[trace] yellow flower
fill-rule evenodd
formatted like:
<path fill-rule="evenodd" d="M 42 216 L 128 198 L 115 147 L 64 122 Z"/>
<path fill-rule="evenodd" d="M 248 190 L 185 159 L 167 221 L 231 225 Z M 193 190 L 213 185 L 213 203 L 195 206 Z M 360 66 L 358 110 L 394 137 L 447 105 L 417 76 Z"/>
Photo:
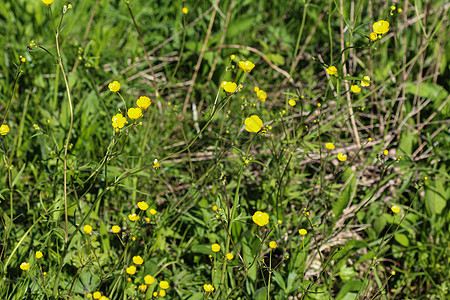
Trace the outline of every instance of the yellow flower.
<path fill-rule="evenodd" d="M 258 92 L 260 90 L 259 87 L 254 87 L 254 92 Z"/>
<path fill-rule="evenodd" d="M 5 135 L 9 133 L 10 129 L 8 125 L 4 124 L 2 126 L 1 124 L 0 131 L 0 135 Z"/>
<path fill-rule="evenodd" d="M 393 5 L 389 8 L 392 10 L 396 10 L 396 6 L 394 5 Z"/>
<path fill-rule="evenodd" d="M 160 168 L 160 164 L 156 158 L 153 163 L 153 168 L 155 169 L 159 169 Z"/>
<path fill-rule="evenodd" d="M 130 119 L 135 120 L 143 116 L 142 111 L 140 108 L 129 108 L 127 114 Z"/>
<path fill-rule="evenodd" d="M 150 209 L 149 211 L 151 215 L 154 215 L 158 212 L 154 209 Z"/>
<path fill-rule="evenodd" d="M 235 59 L 235 55 L 233 54 L 234 55 L 230 55 L 230 59 L 233 60 Z"/>
<path fill-rule="evenodd" d="M 101 292 L 97 291 L 93 293 L 93 298 L 96 299 L 100 299 L 101 295 Z"/>
<path fill-rule="evenodd" d="M 288 102 L 289 105 L 293 107 L 296 105 L 296 101 L 292 99 L 291 98 Z"/>
<path fill-rule="evenodd" d="M 153 292 L 153 297 L 155 297 L 155 299 L 158 295 L 158 292 L 154 291 L 156 292 Z"/>
<path fill-rule="evenodd" d="M 332 150 L 336 147 L 335 146 L 333 143 L 329 142 L 330 143 L 326 143 L 325 146 L 328 150 Z"/>
<path fill-rule="evenodd" d="M 38 260 L 39 259 L 43 257 L 43 253 L 40 251 L 36 251 L 35 256 Z"/>
<path fill-rule="evenodd" d="M 169 283 L 166 281 L 161 281 L 159 284 L 160 288 L 164 290 L 168 289 L 169 287 Z"/>
<path fill-rule="evenodd" d="M 275 241 L 271 241 L 269 244 L 269 247 L 273 249 L 275 249 L 277 247 L 277 243 Z"/>
<path fill-rule="evenodd" d="M 29 270 L 30 266 L 30 264 L 26 262 L 22 262 L 20 265 L 20 269 L 24 270 L 25 271 Z"/>
<path fill-rule="evenodd" d="M 21 62 L 25 63 L 26 61 L 25 57 L 21 57 L 20 61 L 21 59 Z"/>
<path fill-rule="evenodd" d="M 253 115 L 245 119 L 245 129 L 249 132 L 259 132 L 261 129 L 263 125 L 263 121 L 256 115 Z"/>
<path fill-rule="evenodd" d="M 148 209 L 149 207 L 147 203 L 143 201 L 139 202 L 137 204 L 140 210 L 144 211 Z"/>
<path fill-rule="evenodd" d="M 395 205 L 391 206 L 392 213 L 393 212 L 396 214 L 400 212 L 400 208 L 398 206 Z"/>
<path fill-rule="evenodd" d="M 139 265 L 141 265 L 143 262 L 143 260 L 141 256 L 137 255 L 138 256 L 134 256 L 132 259 L 134 264 Z"/>
<path fill-rule="evenodd" d="M 166 291 L 164 290 L 160 290 L 159 293 L 160 298 L 161 297 L 165 297 L 166 293 Z"/>
<path fill-rule="evenodd" d="M 151 100 L 150 98 L 145 96 L 142 96 L 138 98 L 136 102 L 137 106 L 142 109 L 147 109 L 151 104 Z"/>
<path fill-rule="evenodd" d="M 345 155 L 342 153 L 338 153 L 337 157 L 339 161 L 342 161 L 343 162 L 347 160 L 347 155 Z"/>
<path fill-rule="evenodd" d="M 187 14 L 188 12 L 188 8 L 187 7 L 183 7 L 183 9 L 182 10 L 184 14 Z"/>
<path fill-rule="evenodd" d="M 219 252 L 221 248 L 219 244 L 216 243 L 212 245 L 211 248 L 213 252 Z"/>
<path fill-rule="evenodd" d="M 351 91 L 354 93 L 358 93 L 362 90 L 361 89 L 358 85 L 352 85 L 351 87 Z"/>
<path fill-rule="evenodd" d="M 364 76 L 363 79 L 365 80 L 361 81 L 361 86 L 364 87 L 370 86 L 370 77 L 368 76 Z"/>
<path fill-rule="evenodd" d="M 330 67 L 326 68 L 326 72 L 330 75 L 333 75 L 337 73 L 337 68 L 334 66 L 328 66 Z"/>
<path fill-rule="evenodd" d="M 147 288 L 147 285 L 145 284 L 141 284 L 143 285 L 139 285 L 139 290 L 142 290 L 140 291 L 145 292 Z"/>
<path fill-rule="evenodd" d="M 263 102 L 265 102 L 267 97 L 267 93 L 265 91 L 261 90 L 258 89 L 257 94 L 258 99 Z"/>
<path fill-rule="evenodd" d="M 226 259 L 231 260 L 235 257 L 234 256 L 232 253 L 227 253 L 226 255 Z"/>
<path fill-rule="evenodd" d="M 396 275 L 396 273 L 393 269 L 393 271 L 391 271 L 391 275 L 394 276 Z"/>
<path fill-rule="evenodd" d="M 54 0 L 42 0 L 43 3 L 48 6 L 48 5 L 52 4 Z"/>
<path fill-rule="evenodd" d="M 121 229 L 120 228 L 119 226 L 115 225 L 113 226 L 112 227 L 112 232 L 115 233 L 119 233 Z"/>
<path fill-rule="evenodd" d="M 129 214 L 128 217 L 130 220 L 134 222 L 135 221 L 139 220 L 139 216 L 134 213 L 133 214 Z"/>
<path fill-rule="evenodd" d="M 121 86 L 119 82 L 118 81 L 114 81 L 111 83 L 109 83 L 108 88 L 113 92 L 117 92 L 119 91 Z"/>
<path fill-rule="evenodd" d="M 383 20 L 379 20 L 373 24 L 373 31 L 377 34 L 384 34 L 388 32 L 389 30 L 389 22 Z"/>
<path fill-rule="evenodd" d="M 145 280 L 146 284 L 150 285 L 154 283 L 155 280 L 153 276 L 149 275 L 147 275 L 144 277 L 144 282 Z"/>
<path fill-rule="evenodd" d="M 109 300 L 109 298 L 105 296 L 101 296 L 99 300 Z"/>
<path fill-rule="evenodd" d="M 85 225 L 83 228 L 83 229 L 87 234 L 91 233 L 93 228 L 91 228 L 93 227 L 89 225 Z"/>
<path fill-rule="evenodd" d="M 112 117 L 112 126 L 117 129 L 123 128 L 126 122 L 127 122 L 125 117 L 120 113 L 119 113 Z"/>
<path fill-rule="evenodd" d="M 375 41 L 379 38 L 378 37 L 377 33 L 373 32 L 369 35 L 370 40 Z"/>
<path fill-rule="evenodd" d="M 237 84 L 233 82 L 231 82 L 223 81 L 221 85 L 221 86 L 226 92 L 231 93 L 235 92 L 237 88 Z"/>
<path fill-rule="evenodd" d="M 267 225 L 269 222 L 269 215 L 260 211 L 256 211 L 252 217 L 253 222 L 257 224 L 257 225 L 262 227 L 263 226 Z"/>
<path fill-rule="evenodd" d="M 303 236 L 307 234 L 307 230 L 305 229 L 300 229 L 299 232 L 299 234 Z"/>
<path fill-rule="evenodd" d="M 204 284 L 203 288 L 204 288 L 205 291 L 209 293 L 214 291 L 214 287 L 210 284 Z"/>
<path fill-rule="evenodd" d="M 217 211 L 218 209 L 219 208 L 215 205 L 213 205 L 212 208 L 213 211 Z"/>
<path fill-rule="evenodd" d="M 398 8 L 397 11 L 400 13 L 403 11 L 402 8 Z"/>
<path fill-rule="evenodd" d="M 386 157 L 389 153 L 389 152 L 386 148 L 383 152 L 383 153 Z"/>
<path fill-rule="evenodd" d="M 250 72 L 255 66 L 252 62 L 248 61 L 241 61 L 238 63 L 239 67 L 240 68 L 245 72 Z"/>
<path fill-rule="evenodd" d="M 135 266 L 131 266 L 127 268 L 126 269 L 127 274 L 134 275 L 136 271 L 136 267 Z"/>
<path fill-rule="evenodd" d="M 146 217 L 145 220 L 147 223 L 150 222 L 150 218 L 148 217 Z"/>

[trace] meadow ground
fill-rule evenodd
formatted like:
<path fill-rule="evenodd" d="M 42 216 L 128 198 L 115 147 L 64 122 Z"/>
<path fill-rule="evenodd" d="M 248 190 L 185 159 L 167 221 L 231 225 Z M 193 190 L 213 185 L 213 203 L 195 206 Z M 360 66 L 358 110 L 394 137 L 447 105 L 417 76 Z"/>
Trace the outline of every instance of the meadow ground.
<path fill-rule="evenodd" d="M 308 1 L 304 0 L 106 1 L 17 0 L 0 2 L 0 135 L 0 299 L 394 299 L 448 299 L 450 280 L 449 148 L 449 7 L 448 1 Z"/>

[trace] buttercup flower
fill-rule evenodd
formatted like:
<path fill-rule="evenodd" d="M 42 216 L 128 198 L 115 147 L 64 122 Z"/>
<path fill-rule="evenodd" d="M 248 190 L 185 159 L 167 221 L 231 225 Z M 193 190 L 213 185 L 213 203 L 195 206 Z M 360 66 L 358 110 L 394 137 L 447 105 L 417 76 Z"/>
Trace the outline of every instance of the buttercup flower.
<path fill-rule="evenodd" d="M 100 299 L 102 295 L 101 296 L 101 292 L 97 291 L 93 293 L 93 298 L 96 299 Z"/>
<path fill-rule="evenodd" d="M 369 35 L 370 40 L 375 41 L 379 38 L 378 37 L 377 33 L 373 32 Z"/>
<path fill-rule="evenodd" d="M 139 216 L 134 213 L 133 214 L 129 214 L 128 217 L 130 220 L 134 222 L 135 221 L 139 220 Z"/>
<path fill-rule="evenodd" d="M 131 267 L 127 267 L 126 270 L 127 274 L 134 275 L 136 271 L 136 267 L 134 266 L 129 266 Z"/>
<path fill-rule="evenodd" d="M 303 236 L 307 234 L 307 230 L 303 229 L 300 229 L 299 232 L 299 234 Z"/>
<path fill-rule="evenodd" d="M 99 300 L 109 300 L 109 298 L 103 295 L 104 296 L 101 296 Z"/>
<path fill-rule="evenodd" d="M 240 68 L 245 72 L 250 72 L 255 66 L 252 62 L 248 61 L 241 61 L 238 63 L 239 67 Z"/>
<path fill-rule="evenodd" d="M 337 68 L 334 66 L 328 66 L 330 67 L 326 68 L 326 72 L 330 75 L 333 75 L 337 73 Z"/>
<path fill-rule="evenodd" d="M 143 116 L 142 111 L 140 108 L 129 108 L 127 114 L 130 119 L 135 120 Z"/>
<path fill-rule="evenodd" d="M 149 275 L 146 275 L 144 278 L 145 283 L 149 285 L 153 284 L 155 280 L 153 276 Z"/>
<path fill-rule="evenodd" d="M 400 208 L 398 206 L 395 205 L 391 206 L 392 213 L 393 212 L 396 214 L 400 212 Z"/>
<path fill-rule="evenodd" d="M 263 125 L 263 121 L 256 115 L 253 115 L 245 119 L 245 129 L 249 132 L 259 132 L 261 129 Z"/>
<path fill-rule="evenodd" d="M 214 291 L 214 287 L 210 284 L 204 284 L 203 288 L 204 288 L 205 291 L 209 293 Z"/>
<path fill-rule="evenodd" d="M 213 205 L 212 208 L 213 211 L 217 211 L 218 209 L 219 208 L 215 205 Z"/>
<path fill-rule="evenodd" d="M 39 259 L 43 257 L 43 253 L 40 251 L 36 251 L 35 256 L 38 260 Z"/>
<path fill-rule="evenodd" d="M 213 252 L 219 252 L 221 248 L 219 244 L 216 243 L 212 245 L 211 248 Z"/>
<path fill-rule="evenodd" d="M 267 97 L 267 93 L 265 91 L 261 90 L 258 89 L 257 94 L 258 99 L 263 102 L 265 102 Z"/>
<path fill-rule="evenodd" d="M 388 32 L 389 30 L 389 22 L 383 20 L 379 20 L 373 24 L 373 31 L 377 34 L 384 34 Z"/>
<path fill-rule="evenodd" d="M 134 264 L 139 265 L 141 265 L 143 262 L 143 260 L 141 256 L 137 255 L 138 256 L 134 256 L 132 259 Z"/>
<path fill-rule="evenodd" d="M 160 290 L 159 293 L 160 298 L 161 297 L 165 297 L 166 293 L 166 291 L 164 290 Z"/>
<path fill-rule="evenodd" d="M 151 104 L 151 100 L 150 98 L 145 96 L 142 96 L 138 98 L 136 102 L 137 106 L 142 109 L 147 109 Z"/>
<path fill-rule="evenodd" d="M 329 142 L 330 143 L 326 143 L 325 146 L 328 150 L 332 150 L 336 147 L 335 146 L 333 143 Z"/>
<path fill-rule="evenodd" d="M 363 79 L 365 80 L 361 81 L 361 86 L 364 87 L 370 86 L 370 77 L 368 76 L 364 76 Z"/>
<path fill-rule="evenodd" d="M 296 105 L 296 101 L 292 99 L 291 98 L 288 102 L 289 105 L 293 107 Z"/>
<path fill-rule="evenodd" d="M 269 247 L 273 249 L 275 249 L 277 247 L 277 243 L 275 241 L 271 241 L 269 244 Z"/>
<path fill-rule="evenodd" d="M 140 210 L 144 211 L 148 209 L 149 207 L 147 203 L 143 201 L 139 202 L 137 204 Z"/>
<path fill-rule="evenodd" d="M 141 284 L 143 285 L 139 285 L 139 290 L 142 290 L 140 291 L 145 292 L 147 288 L 147 285 L 145 284 Z"/>
<path fill-rule="evenodd" d="M 30 264 L 26 262 L 22 262 L 20 265 L 20 269 L 24 270 L 25 271 L 29 270 L 30 266 Z"/>
<path fill-rule="evenodd" d="M 351 87 L 351 91 L 354 93 L 358 93 L 362 90 L 361 89 L 358 85 L 352 85 Z"/>
<path fill-rule="evenodd" d="M 232 253 L 227 253 L 226 255 L 226 259 L 231 260 L 235 257 L 234 256 Z"/>
<path fill-rule="evenodd" d="M 83 229 L 87 234 L 91 233 L 93 228 L 91 228 L 93 227 L 89 225 L 85 225 L 83 228 Z"/>
<path fill-rule="evenodd" d="M 389 152 L 386 148 L 383 152 L 383 153 L 386 157 L 389 153 Z"/>
<path fill-rule="evenodd" d="M 4 124 L 2 126 L 1 124 L 0 131 L 0 135 L 5 135 L 9 133 L 10 129 L 8 125 Z"/>
<path fill-rule="evenodd" d="M 149 211 L 151 215 L 154 215 L 158 212 L 154 209 L 150 209 Z"/>
<path fill-rule="evenodd" d="M 166 281 L 161 281 L 159 284 L 160 288 L 164 290 L 168 289 L 169 287 L 169 283 Z"/>
<path fill-rule="evenodd" d="M 237 84 L 233 82 L 231 82 L 223 81 L 221 85 L 221 86 L 226 92 L 231 93 L 235 92 L 237 88 Z"/>
<path fill-rule="evenodd" d="M 54 0 L 42 0 L 43 3 L 48 6 L 48 5 L 52 4 Z"/>
<path fill-rule="evenodd" d="M 127 122 L 125 117 L 120 113 L 119 113 L 112 117 L 112 126 L 117 129 L 123 128 L 126 122 Z"/>
<path fill-rule="evenodd" d="M 118 81 L 114 81 L 111 83 L 109 83 L 108 88 L 113 92 L 117 92 L 119 91 L 121 86 L 119 82 Z"/>
<path fill-rule="evenodd" d="M 343 162 L 347 160 L 347 155 L 345 155 L 342 153 L 338 153 L 337 157 L 339 161 L 342 161 Z"/>
<path fill-rule="evenodd" d="M 115 233 L 119 233 L 121 229 L 120 228 L 119 226 L 115 225 L 113 226 L 112 227 L 112 232 Z"/>
<path fill-rule="evenodd" d="M 256 211 L 252 217 L 253 222 L 257 224 L 257 225 L 262 227 L 263 226 L 267 225 L 269 222 L 269 215 L 260 211 Z"/>
<path fill-rule="evenodd" d="M 230 54 L 230 59 L 233 60 L 235 59 L 235 55 L 233 53 L 231 56 Z"/>
<path fill-rule="evenodd" d="M 187 14 L 188 12 L 188 8 L 187 7 L 183 7 L 183 9 L 182 10 L 184 14 Z"/>
<path fill-rule="evenodd" d="M 156 158 L 153 163 L 153 168 L 155 169 L 159 169 L 160 168 L 160 164 Z"/>

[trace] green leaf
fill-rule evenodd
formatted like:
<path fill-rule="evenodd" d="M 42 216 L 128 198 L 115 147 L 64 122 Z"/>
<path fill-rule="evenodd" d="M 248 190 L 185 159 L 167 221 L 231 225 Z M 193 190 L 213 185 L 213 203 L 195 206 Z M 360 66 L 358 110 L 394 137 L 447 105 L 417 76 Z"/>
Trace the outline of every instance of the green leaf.
<path fill-rule="evenodd" d="M 345 266 L 342 266 L 339 272 L 339 275 L 341 279 L 345 282 L 348 281 L 356 275 L 356 273 L 353 267 L 344 265 Z"/>
<path fill-rule="evenodd" d="M 408 247 L 409 245 L 409 241 L 408 237 L 404 234 L 400 233 L 396 233 L 394 237 L 397 242 L 401 245 L 405 247 Z"/>
<path fill-rule="evenodd" d="M 446 194 L 445 188 L 443 180 L 438 180 L 428 183 L 425 187 L 425 202 L 428 213 L 433 216 L 437 214 L 441 214 L 445 207 L 446 207 L 446 203 L 448 198 Z"/>

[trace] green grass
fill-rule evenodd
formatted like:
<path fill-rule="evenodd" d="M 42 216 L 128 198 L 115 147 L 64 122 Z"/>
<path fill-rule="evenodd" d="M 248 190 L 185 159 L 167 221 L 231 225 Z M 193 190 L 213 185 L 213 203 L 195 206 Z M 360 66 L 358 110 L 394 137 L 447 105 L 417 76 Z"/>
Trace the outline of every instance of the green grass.
<path fill-rule="evenodd" d="M 448 3 L 411 2 L 395 4 L 404 11 L 390 11 L 391 3 L 380 1 L 220 1 L 215 11 L 214 1 L 130 1 L 131 14 L 125 1 L 79 1 L 61 17 L 64 3 L 57 0 L 49 8 L 40 1 L 0 2 L 0 42 L 3 50 L 0 59 L 0 118 L 11 130 L 0 138 L 0 299 L 87 299 L 97 290 L 110 299 L 152 299 L 161 281 L 169 281 L 166 299 L 442 299 L 448 298 L 449 228 L 449 98 Z M 134 106 L 139 96 L 150 96 L 152 103 L 143 116 L 116 133 L 111 124 L 111 117 Z M 368 40 L 374 22 L 382 19 L 390 21 L 390 30 L 374 43 Z M 261 132 L 252 133 L 245 130 L 245 119 L 256 114 L 265 122 Z M 256 210 L 269 214 L 269 224 L 260 227 L 251 219 Z M 371 84 L 356 95 L 349 90 L 365 76 L 371 77 Z M 243 84 L 236 93 L 227 93 L 220 87 L 223 80 Z M 133 275 L 126 272 L 138 254 L 145 260 Z M 240 60 L 255 63 L 253 71 L 245 73 L 237 66 Z M 109 90 L 108 84 L 116 79 L 121 84 L 120 95 Z M 154 276 L 155 282 L 140 292 L 146 275 Z M 259 101 L 254 86 L 267 92 L 267 101 Z M 330 65 L 336 66 L 338 73 L 330 77 L 325 70 Z M 136 204 L 144 200 L 151 208 L 141 212 Z M 58 55 L 55 32 L 59 34 L 62 66 Z M 336 158 L 341 151 L 349 157 L 343 163 Z M 132 223 L 128 216 L 136 212 L 141 218 Z M 218 253 L 212 252 L 211 245 L 217 243 L 222 247 Z M 205 292 L 203 285 L 212 283 L 214 292 Z M 19 269 L 22 262 L 30 263 L 29 271 Z M 119 234 L 112 233 L 113 224 L 122 227 Z M 336 145 L 334 151 L 324 148 L 329 141 Z M 83 229 L 86 223 L 94 228 L 88 235 Z M 391 211 L 393 204 L 401 209 L 397 215 Z M 35 259 L 36 250 L 44 254 L 42 259 Z M 73 104 L 73 125 L 68 95 Z M 235 256 L 231 261 L 224 258 L 228 252 Z M 308 230 L 305 236 L 299 235 L 299 228 Z M 275 250 L 269 247 L 270 240 L 277 243 Z M 190 10 L 186 15 L 181 12 L 184 5 Z M 39 47 L 29 46 L 32 39 Z"/>

